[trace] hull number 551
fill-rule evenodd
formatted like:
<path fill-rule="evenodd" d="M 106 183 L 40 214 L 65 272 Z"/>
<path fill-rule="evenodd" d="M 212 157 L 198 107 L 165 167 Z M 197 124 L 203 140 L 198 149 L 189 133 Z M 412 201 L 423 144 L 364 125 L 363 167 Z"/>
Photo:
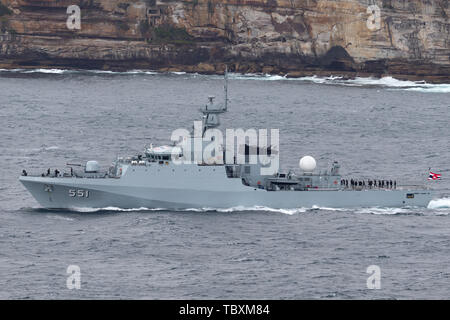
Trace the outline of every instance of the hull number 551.
<path fill-rule="evenodd" d="M 75 189 L 70 189 L 69 192 L 69 196 L 71 197 L 88 198 L 89 196 L 89 190 Z"/>

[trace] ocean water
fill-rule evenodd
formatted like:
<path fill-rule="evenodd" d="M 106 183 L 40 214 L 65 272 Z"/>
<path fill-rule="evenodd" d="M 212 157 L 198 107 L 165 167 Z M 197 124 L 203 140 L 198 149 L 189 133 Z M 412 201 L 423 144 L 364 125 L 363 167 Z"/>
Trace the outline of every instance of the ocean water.
<path fill-rule="evenodd" d="M 431 183 L 438 194 L 427 208 L 372 208 L 338 209 L 316 207 L 291 209 L 238 207 L 219 210 L 212 208 L 174 212 L 163 208 L 123 210 L 116 208 L 83 209 L 68 211 L 42 209 L 17 180 L 23 168 L 38 174 L 50 167 L 64 169 L 66 163 L 97 159 L 105 168 L 117 157 L 140 153 L 146 144 L 166 144 L 174 128 L 191 128 L 209 94 L 222 98 L 222 77 L 179 73 L 159 74 L 155 72 L 135 70 L 127 73 L 57 70 L 0 70 L 0 270 L 0 299 L 199 299 L 358 299 L 447 299 L 450 288 L 450 115 L 450 84 L 434 85 L 421 82 L 400 81 L 392 78 L 345 80 L 339 77 L 290 79 L 267 75 L 231 75 L 229 87 L 231 101 L 229 112 L 222 117 L 223 128 L 280 128 L 281 161 L 283 169 L 296 169 L 300 156 L 311 155 L 315 157 L 321 170 L 327 169 L 334 159 L 340 161 L 343 174 L 349 177 L 395 179 L 404 183 L 430 183 L 426 180 L 429 167 L 442 175 L 442 181 Z M 367 289 L 367 268 L 372 265 L 380 266 L 381 289 Z M 81 289 L 69 290 L 66 284 L 70 264 L 81 269 Z"/>

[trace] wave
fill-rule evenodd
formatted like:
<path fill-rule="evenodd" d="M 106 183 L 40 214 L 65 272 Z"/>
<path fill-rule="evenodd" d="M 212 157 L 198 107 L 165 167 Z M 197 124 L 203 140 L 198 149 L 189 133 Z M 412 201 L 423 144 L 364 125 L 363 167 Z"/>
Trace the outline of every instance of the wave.
<path fill-rule="evenodd" d="M 290 215 L 306 212 L 312 208 L 308 208 L 282 209 L 273 208 L 262 206 L 255 206 L 251 207 L 239 206 L 234 207 L 226 208 L 214 208 L 210 207 L 200 208 L 190 208 L 181 210 L 179 211 L 202 212 L 213 212 L 230 213 L 235 212 L 256 211 L 271 212 L 282 213 Z"/>
<path fill-rule="evenodd" d="M 58 146 L 42 146 L 38 148 L 22 149 L 17 149 L 26 154 L 34 154 L 43 152 L 59 150 L 61 148 Z"/>
<path fill-rule="evenodd" d="M 450 84 L 431 84 L 424 81 L 416 81 L 400 80 L 390 76 L 380 78 L 368 77 L 358 77 L 350 79 L 339 76 L 310 76 L 295 78 L 291 78 L 286 76 L 265 74 L 257 74 L 251 73 L 247 74 L 235 73 L 230 73 L 229 78 L 233 80 L 277 81 L 296 81 L 307 82 L 325 85 L 336 85 L 356 87 L 367 87 L 384 88 L 396 90 L 400 90 L 435 93 L 450 93 Z M 139 70 L 139 69 L 127 71 L 91 70 L 50 69 L 44 69 L 0 69 L 0 72 L 4 72 L 30 74 L 53 74 L 57 75 L 68 74 L 131 75 L 161 75 L 168 74 L 176 76 L 185 75 L 197 77 L 199 73 L 175 72 L 160 72 L 149 70 Z M 219 78 L 219 76 L 203 75 L 207 77 Z"/>
<path fill-rule="evenodd" d="M 160 208 L 148 208 L 144 207 L 134 208 L 124 209 L 126 208 L 113 207 L 95 208 L 73 207 L 66 210 L 70 211 L 82 213 L 111 212 L 129 212 L 150 211 L 165 211 L 168 209 Z"/>
<path fill-rule="evenodd" d="M 162 73 L 160 73 L 155 71 L 147 70 L 133 70 L 121 72 L 115 71 L 94 70 L 85 70 L 83 71 L 76 71 L 79 73 L 83 73 L 102 74 L 121 75 L 157 75 Z"/>
<path fill-rule="evenodd" d="M 57 215 L 47 215 L 46 217 L 49 219 L 59 220 L 68 221 L 75 221 L 76 219 L 68 217 Z"/>
<path fill-rule="evenodd" d="M 414 81 L 402 80 L 396 79 L 392 77 L 374 78 L 369 78 L 357 77 L 354 79 L 350 79 L 343 81 L 348 84 L 352 84 L 358 86 L 381 86 L 397 88 L 406 88 L 418 86 L 423 86 L 428 85 L 424 81 L 412 82 Z M 337 82 L 342 81 L 341 79 L 336 79 Z"/>
<path fill-rule="evenodd" d="M 248 212 L 257 212 L 278 213 L 290 215 L 312 212 L 323 211 L 346 212 L 360 214 L 389 215 L 423 215 L 429 213 L 433 213 L 438 209 L 446 209 L 450 208 L 450 198 L 444 198 L 431 201 L 427 208 L 406 207 L 402 208 L 392 207 L 371 207 L 349 208 L 337 208 L 314 206 L 310 207 L 292 208 L 274 208 L 263 206 L 250 206 L 252 207 L 239 206 L 227 208 L 216 208 L 212 207 L 194 208 L 179 209 L 157 208 L 151 208 L 143 207 L 126 209 L 117 207 L 91 208 L 76 207 L 68 209 L 68 211 L 82 213 L 96 213 L 119 212 L 189 212 L 206 213 L 210 212 L 223 213 Z M 437 214 L 441 215 L 443 212 L 438 210 Z"/>
<path fill-rule="evenodd" d="M 229 79 L 236 80 L 257 80 L 270 81 L 291 80 L 298 80 L 301 78 L 289 78 L 285 76 L 278 75 L 262 74 L 255 74 L 251 73 L 247 74 L 235 73 L 230 73 L 229 75 Z"/>
<path fill-rule="evenodd" d="M 411 91 L 425 92 L 432 93 L 450 93 L 450 85 L 444 84 L 440 84 L 442 85 L 436 85 L 429 87 L 424 87 L 426 88 L 421 87 L 415 88 L 408 88 L 404 90 Z"/>
<path fill-rule="evenodd" d="M 42 149 L 45 151 L 59 150 L 58 149 L 60 148 L 57 146 L 51 146 L 47 147 L 43 147 Z"/>
<path fill-rule="evenodd" d="M 425 92 L 436 93 L 450 93 L 450 84 L 431 84 L 424 81 L 417 81 L 399 80 L 392 77 L 384 77 L 379 79 L 371 78 L 360 78 L 358 77 L 354 79 L 345 80 L 345 85 L 365 86 L 372 86 L 390 88 L 395 89 L 399 89 L 409 91 Z"/>
<path fill-rule="evenodd" d="M 0 69 L 0 72 L 11 73 L 32 74 L 56 74 L 60 75 L 61 74 L 80 73 L 82 71 L 63 69 L 46 69 L 41 68 L 37 69 Z"/>
<path fill-rule="evenodd" d="M 357 213 L 365 214 L 382 215 L 399 215 L 414 214 L 414 211 L 410 208 L 386 208 L 374 207 L 372 208 L 359 208 L 354 211 Z"/>
<path fill-rule="evenodd" d="M 63 74 L 69 71 L 70 70 L 52 69 L 33 69 L 31 70 L 24 70 L 23 73 L 36 73 L 53 74 Z"/>
<path fill-rule="evenodd" d="M 229 79 L 240 80 L 252 80 L 275 81 L 302 81 L 325 85 L 336 85 L 356 87 L 374 87 L 391 89 L 434 93 L 450 93 L 450 84 L 431 84 L 424 81 L 416 81 L 400 80 L 389 76 L 380 78 L 366 77 L 357 77 L 353 79 L 350 79 L 339 76 L 329 76 L 325 77 L 319 76 L 310 76 L 295 78 L 290 78 L 286 76 L 275 75 L 247 74 L 231 74 Z"/>
<path fill-rule="evenodd" d="M 18 73 L 27 74 L 55 74 L 59 75 L 64 74 L 94 74 L 117 75 L 135 75 L 139 74 L 146 75 L 156 75 L 161 73 L 155 71 L 147 70 L 133 70 L 121 72 L 117 71 L 101 70 L 83 70 L 61 69 L 45 69 L 39 68 L 41 69 L 0 69 L 0 72 Z M 186 74 L 184 73 L 173 73 L 176 74 Z"/>
<path fill-rule="evenodd" d="M 440 199 L 433 200 L 429 203 L 428 208 L 429 209 L 450 209 L 450 198 L 442 198 Z"/>
<path fill-rule="evenodd" d="M 29 74 L 30 73 L 36 73 L 55 74 L 62 74 L 71 72 L 71 70 L 59 69 L 0 69 L 0 72 L 19 73 Z"/>
<path fill-rule="evenodd" d="M 311 77 L 304 77 L 291 79 L 287 78 L 284 80 L 292 80 L 312 82 L 317 84 L 336 85 L 358 87 L 372 87 L 385 88 L 397 90 L 402 90 L 435 93 L 450 93 L 450 84 L 430 84 L 423 81 L 415 81 L 401 80 L 391 77 L 376 78 L 370 77 L 357 77 L 353 79 L 346 79 L 342 77 L 323 77 L 313 76 Z"/>
<path fill-rule="evenodd" d="M 149 208 L 145 207 L 133 208 L 128 208 L 128 209 L 116 207 L 91 208 L 75 207 L 66 210 L 70 211 L 82 213 L 114 212 L 162 212 L 166 211 L 179 212 L 199 212 L 204 213 L 211 212 L 230 213 L 235 212 L 254 211 L 277 212 L 292 215 L 297 213 L 301 213 L 306 212 L 309 210 L 316 210 L 311 208 L 282 209 L 278 209 L 260 206 L 248 207 L 240 206 L 235 207 L 225 208 L 215 208 L 211 207 L 197 208 L 175 209 L 159 208 Z M 49 209 L 53 211 L 55 209 Z"/>

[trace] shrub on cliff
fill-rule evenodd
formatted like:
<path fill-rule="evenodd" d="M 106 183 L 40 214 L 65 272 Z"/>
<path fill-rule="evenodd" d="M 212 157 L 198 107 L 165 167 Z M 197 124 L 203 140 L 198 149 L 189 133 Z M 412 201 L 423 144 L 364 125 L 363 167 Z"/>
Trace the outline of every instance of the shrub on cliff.
<path fill-rule="evenodd" d="M 154 7 L 156 4 L 156 0 L 144 0 L 144 2 L 148 5 L 146 6 Z"/>
<path fill-rule="evenodd" d="M 139 22 L 139 26 L 138 27 L 139 31 L 143 37 L 148 38 L 149 33 L 150 29 L 150 25 L 148 21 L 147 20 L 143 20 Z"/>
<path fill-rule="evenodd" d="M 0 19 L 0 31 L 1 33 L 8 32 L 11 30 L 9 20 L 5 17 L 2 16 Z"/>
<path fill-rule="evenodd" d="M 183 28 L 175 27 L 171 25 L 160 25 L 162 26 L 155 27 L 152 31 L 152 42 L 157 42 L 162 43 L 166 42 L 177 43 L 187 43 L 192 42 L 194 38 Z"/>
<path fill-rule="evenodd" d="M 140 33 L 148 42 L 153 43 L 161 44 L 162 43 L 180 43 L 178 44 L 191 43 L 195 38 L 187 32 L 185 28 L 178 27 L 168 24 L 164 24 L 153 28 L 147 20 L 141 20 L 138 27 Z"/>
<path fill-rule="evenodd" d="M 122 31 L 125 32 L 129 30 L 130 29 L 129 25 L 125 22 L 123 21 L 119 21 L 117 24 L 118 28 Z"/>
<path fill-rule="evenodd" d="M 13 12 L 7 7 L 0 2 L 0 16 L 9 15 L 11 15 Z"/>

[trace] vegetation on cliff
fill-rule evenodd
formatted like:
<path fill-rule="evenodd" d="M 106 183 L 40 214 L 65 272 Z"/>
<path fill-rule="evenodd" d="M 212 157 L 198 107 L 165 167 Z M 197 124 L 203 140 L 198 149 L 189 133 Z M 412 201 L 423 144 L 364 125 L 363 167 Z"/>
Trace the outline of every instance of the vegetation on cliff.
<path fill-rule="evenodd" d="M 0 32 L 3 33 L 8 33 L 15 36 L 16 32 L 13 28 L 11 28 L 9 20 L 9 16 L 13 14 L 13 11 L 11 10 L 0 2 Z"/>
<path fill-rule="evenodd" d="M 0 2 L 0 17 L 7 15 L 11 15 L 13 13 L 10 9 Z"/>
<path fill-rule="evenodd" d="M 139 24 L 139 30 L 141 34 L 146 40 L 147 42 L 155 44 L 171 43 L 176 44 L 188 44 L 194 42 L 194 37 L 189 34 L 186 30 L 187 29 L 174 26 L 170 24 L 164 24 L 159 26 L 153 27 L 149 24 L 148 20 L 142 20 Z"/>

